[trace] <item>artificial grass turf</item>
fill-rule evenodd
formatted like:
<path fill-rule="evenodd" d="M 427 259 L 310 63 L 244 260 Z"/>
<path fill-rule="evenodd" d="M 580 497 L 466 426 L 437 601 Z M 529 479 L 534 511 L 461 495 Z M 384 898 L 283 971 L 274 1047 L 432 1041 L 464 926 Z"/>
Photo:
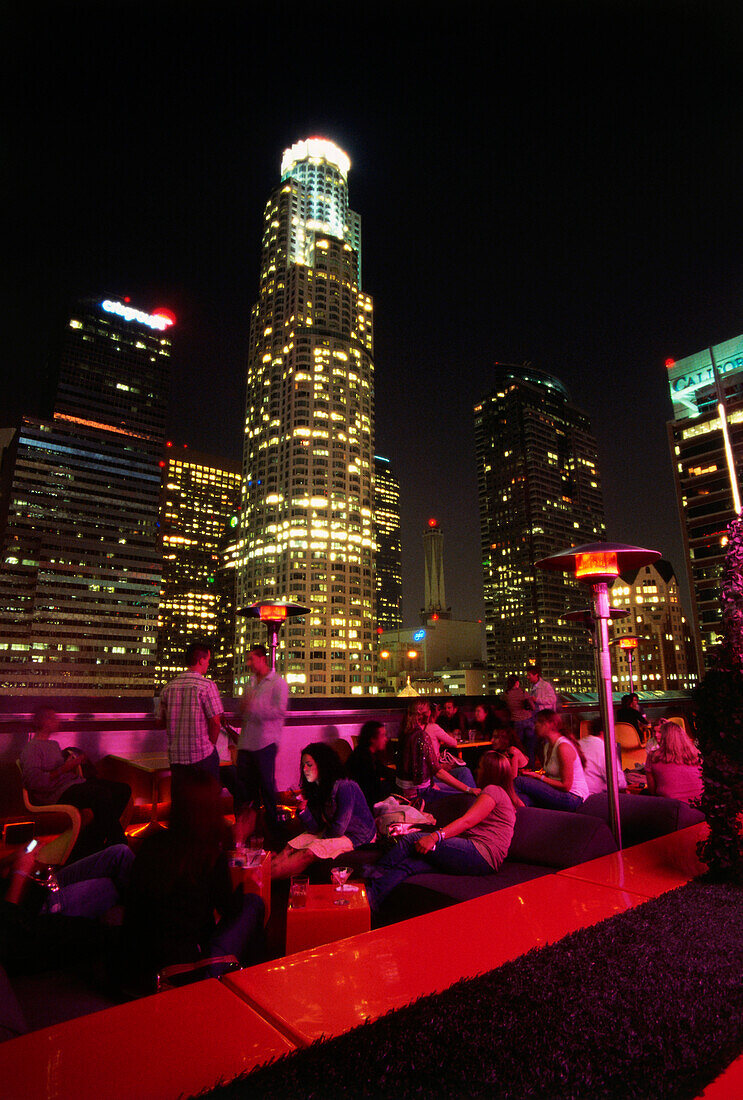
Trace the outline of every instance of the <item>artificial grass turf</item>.
<path fill-rule="evenodd" d="M 218 1099 L 255 1098 L 420 1097 L 573 1097 L 585 1100 L 605 1097 L 694 1098 L 743 1050 L 743 888 L 698 880 L 473 979 L 469 979 L 332 1040 L 317 1043 L 205 1094 Z M 508 935 L 508 929 L 493 930 L 493 934 Z"/>

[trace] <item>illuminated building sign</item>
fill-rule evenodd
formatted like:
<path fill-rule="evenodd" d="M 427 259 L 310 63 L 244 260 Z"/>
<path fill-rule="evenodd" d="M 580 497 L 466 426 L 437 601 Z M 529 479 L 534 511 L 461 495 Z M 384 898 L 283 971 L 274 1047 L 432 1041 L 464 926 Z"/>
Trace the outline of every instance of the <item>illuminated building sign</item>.
<path fill-rule="evenodd" d="M 109 300 L 101 301 L 101 307 L 105 312 L 114 314 L 121 317 L 127 321 L 136 321 L 149 327 L 160 331 L 164 331 L 175 323 L 175 317 L 167 310 L 159 310 L 152 314 L 145 313 L 121 302 Z"/>
<path fill-rule="evenodd" d="M 678 420 L 699 415 L 696 394 L 702 389 L 714 385 L 715 378 L 709 349 L 677 361 L 668 360 L 668 381 L 673 404 L 674 418 Z M 712 347 L 718 375 L 722 376 L 743 370 L 743 335 Z"/>
<path fill-rule="evenodd" d="M 416 630 L 412 636 L 414 642 L 419 642 L 423 641 L 426 635 L 426 631 L 424 629 Z"/>

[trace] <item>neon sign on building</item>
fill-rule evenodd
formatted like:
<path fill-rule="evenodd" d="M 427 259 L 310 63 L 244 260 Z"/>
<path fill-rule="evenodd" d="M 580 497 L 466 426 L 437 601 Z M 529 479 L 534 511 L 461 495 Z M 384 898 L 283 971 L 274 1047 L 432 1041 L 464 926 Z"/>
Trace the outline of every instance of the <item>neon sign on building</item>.
<path fill-rule="evenodd" d="M 101 307 L 105 312 L 114 314 L 121 317 L 127 321 L 136 321 L 149 327 L 163 332 L 175 323 L 175 317 L 166 309 L 158 310 L 152 314 L 145 313 L 121 302 L 109 300 L 105 300 L 101 303 Z"/>

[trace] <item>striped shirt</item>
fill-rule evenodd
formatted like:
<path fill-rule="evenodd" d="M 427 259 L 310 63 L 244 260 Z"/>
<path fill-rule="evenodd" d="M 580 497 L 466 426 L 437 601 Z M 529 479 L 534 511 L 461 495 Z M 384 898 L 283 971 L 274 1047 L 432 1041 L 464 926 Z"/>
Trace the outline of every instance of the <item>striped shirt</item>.
<path fill-rule="evenodd" d="M 187 671 L 165 686 L 160 695 L 160 712 L 166 721 L 170 764 L 191 764 L 200 762 L 212 754 L 214 746 L 209 737 L 209 718 L 223 714 L 223 708 L 216 684 L 199 673 Z"/>

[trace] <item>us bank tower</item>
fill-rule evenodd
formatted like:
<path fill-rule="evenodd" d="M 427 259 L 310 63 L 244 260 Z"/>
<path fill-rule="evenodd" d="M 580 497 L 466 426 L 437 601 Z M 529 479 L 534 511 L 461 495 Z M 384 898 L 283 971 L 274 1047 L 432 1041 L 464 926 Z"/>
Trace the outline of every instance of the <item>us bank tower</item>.
<path fill-rule="evenodd" d="M 361 288 L 361 220 L 348 206 L 349 157 L 332 142 L 318 137 L 298 142 L 283 153 L 280 181 L 265 206 L 258 299 L 252 309 L 248 366 L 237 590 L 237 608 L 266 599 L 285 599 L 311 608 L 306 617 L 288 621 L 283 630 L 279 666 L 294 693 L 313 695 L 368 694 L 372 685 L 372 627 L 374 615 L 373 463 L 374 429 L 373 304 Z M 264 638 L 256 620 L 240 619 L 237 626 L 235 682 L 237 692 L 246 681 L 245 656 L 251 644 Z"/>

